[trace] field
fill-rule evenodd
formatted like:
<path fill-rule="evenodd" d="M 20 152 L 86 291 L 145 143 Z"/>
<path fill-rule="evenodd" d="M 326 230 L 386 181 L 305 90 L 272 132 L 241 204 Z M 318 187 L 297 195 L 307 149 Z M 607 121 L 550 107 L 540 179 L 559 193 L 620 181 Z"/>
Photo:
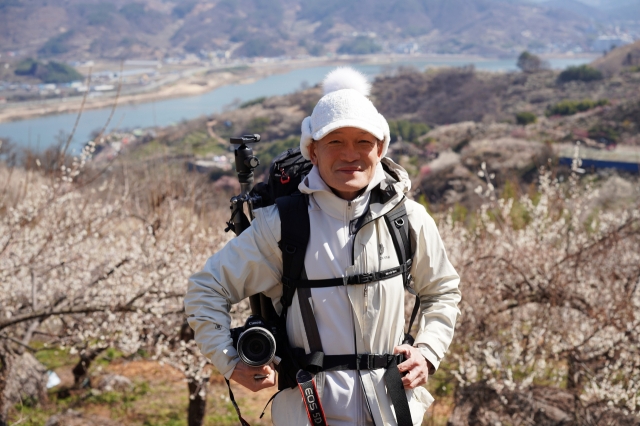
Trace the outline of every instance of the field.
<path fill-rule="evenodd" d="M 134 360 L 124 358 L 117 351 L 112 350 L 97 359 L 93 368 L 92 382 L 99 383 L 101 377 L 114 374 L 130 378 L 132 386 L 122 390 L 102 391 L 94 389 L 82 389 L 73 391 L 69 396 L 61 395 L 60 389 L 70 388 L 73 384 L 72 369 L 79 359 L 68 355 L 68 351 L 54 350 L 38 351 L 37 359 L 57 373 L 63 382 L 49 391 L 48 401 L 37 408 L 21 405 L 15 407 L 9 424 L 41 425 L 54 415 L 70 425 L 103 425 L 178 426 L 187 424 L 188 391 L 184 376 L 174 368 L 137 356 Z M 222 376 L 213 372 L 210 382 L 206 416 L 203 424 L 209 426 L 238 425 L 236 412 L 230 401 L 227 388 Z M 243 417 L 252 425 L 270 425 L 270 404 L 261 420 L 260 415 L 267 402 L 275 390 L 264 390 L 254 394 L 236 385 L 233 389 L 235 397 L 242 411 Z M 430 409 L 424 425 L 444 425 L 452 407 L 451 391 L 448 398 L 442 388 L 438 391 L 432 389 L 440 382 L 434 379 L 428 388 L 444 396 Z"/>
<path fill-rule="evenodd" d="M 228 199 L 235 191 L 230 170 L 204 174 L 187 172 L 185 160 L 219 152 L 225 138 L 260 126 L 270 141 L 257 152 L 266 160 L 296 142 L 293 127 L 320 95 L 314 88 L 283 97 L 260 99 L 232 111 L 165 129 L 116 156 L 98 155 L 92 160 L 97 145 L 89 144 L 78 158 L 68 158 L 60 148 L 37 154 L 0 148 L 0 424 L 180 425 L 201 417 L 206 425 L 236 424 L 235 412 L 227 397 L 225 384 L 197 348 L 184 317 L 183 300 L 187 278 L 232 237 L 223 231 L 229 216 Z M 597 138 L 611 138 L 621 145 L 638 144 L 638 99 L 612 98 L 611 105 L 598 105 L 569 116 L 545 117 L 541 105 L 532 110 L 535 120 L 525 125 L 486 119 L 456 123 L 423 122 L 403 111 L 388 112 L 395 133 L 404 139 L 392 145 L 391 155 L 411 172 L 417 190 L 412 195 L 432 213 L 452 263 L 461 276 L 462 312 L 447 359 L 427 386 L 437 400 L 423 422 L 429 425 L 541 424 L 556 425 L 638 424 L 640 403 L 640 196 L 637 176 L 609 170 L 584 170 L 578 157 L 571 166 L 558 166 L 548 146 L 578 138 L 604 151 Z M 385 78 L 376 90 L 407 89 L 407 79 L 417 79 L 429 90 L 446 91 L 432 82 L 467 81 L 470 97 L 480 97 L 493 78 L 456 70 L 437 73 L 400 72 L 394 79 Z M 269 424 L 269 414 L 257 419 L 271 393 L 267 390 L 255 395 L 233 388 L 251 424 Z M 624 90 L 608 81 L 575 85 L 585 91 L 619 94 Z M 240 325 L 248 315 L 247 302 L 231 306 L 232 327 Z M 56 371 L 63 383 L 47 391 L 43 386 L 47 369 Z M 559 84 L 546 72 L 526 79 L 543 84 Z M 493 113 L 505 117 L 520 109 L 505 103 Z M 428 102 L 414 110 L 431 114 Z M 507 75 L 515 86 L 523 76 Z M 223 120 L 233 117 L 234 128 L 228 128 Z M 624 78 L 636 81 L 636 71 Z M 406 297 L 409 312 L 414 300 Z"/>

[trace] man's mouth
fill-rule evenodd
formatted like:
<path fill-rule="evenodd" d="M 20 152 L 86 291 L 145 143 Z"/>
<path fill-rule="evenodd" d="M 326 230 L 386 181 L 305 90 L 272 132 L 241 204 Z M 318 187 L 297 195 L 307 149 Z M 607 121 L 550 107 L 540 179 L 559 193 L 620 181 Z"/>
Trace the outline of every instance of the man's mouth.
<path fill-rule="evenodd" d="M 338 172 L 349 173 L 354 173 L 362 170 L 359 167 L 355 166 L 353 167 L 342 167 L 337 169 Z"/>

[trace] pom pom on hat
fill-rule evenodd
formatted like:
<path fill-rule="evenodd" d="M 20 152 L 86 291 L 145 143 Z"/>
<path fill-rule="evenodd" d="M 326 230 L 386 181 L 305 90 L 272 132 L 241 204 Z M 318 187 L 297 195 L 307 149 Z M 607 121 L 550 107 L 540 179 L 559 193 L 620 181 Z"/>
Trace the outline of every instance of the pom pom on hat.
<path fill-rule="evenodd" d="M 343 89 L 351 89 L 355 90 L 364 96 L 369 96 L 371 87 L 365 75 L 354 69 L 349 67 L 340 67 L 328 73 L 322 83 L 324 95 Z"/>
<path fill-rule="evenodd" d="M 329 133 L 337 129 L 345 127 L 354 127 L 367 131 L 383 142 L 382 156 L 386 155 L 390 139 L 390 133 L 388 123 L 367 97 L 370 92 L 371 85 L 363 74 L 349 67 L 340 67 L 330 72 L 323 81 L 323 87 L 324 95 L 315 107 L 311 116 L 305 118 L 302 123 L 300 145 L 302 155 L 306 158 L 310 159 L 308 148 L 312 141 L 321 139 Z"/>

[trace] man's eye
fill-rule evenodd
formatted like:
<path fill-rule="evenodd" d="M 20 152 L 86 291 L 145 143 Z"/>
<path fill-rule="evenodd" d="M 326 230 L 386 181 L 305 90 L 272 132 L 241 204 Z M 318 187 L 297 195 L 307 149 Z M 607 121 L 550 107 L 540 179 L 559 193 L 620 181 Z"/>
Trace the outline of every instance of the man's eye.
<path fill-rule="evenodd" d="M 341 142 L 338 140 L 332 140 L 327 143 L 329 144 L 338 144 Z"/>
<path fill-rule="evenodd" d="M 373 144 L 373 142 L 368 140 L 360 140 L 359 143 L 368 144 Z"/>

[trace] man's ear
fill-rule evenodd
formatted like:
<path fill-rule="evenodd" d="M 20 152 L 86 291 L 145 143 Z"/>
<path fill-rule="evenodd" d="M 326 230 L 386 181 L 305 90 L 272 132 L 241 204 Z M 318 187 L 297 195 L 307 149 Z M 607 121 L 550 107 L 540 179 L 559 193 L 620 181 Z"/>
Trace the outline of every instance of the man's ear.
<path fill-rule="evenodd" d="M 308 148 L 310 159 L 312 163 L 312 164 L 317 166 L 317 155 L 316 151 L 317 145 L 317 141 L 313 140 L 312 141 L 308 146 Z"/>
<path fill-rule="evenodd" d="M 377 140 L 377 155 L 379 160 L 381 160 L 382 156 L 383 149 L 384 145 L 384 141 Z"/>

